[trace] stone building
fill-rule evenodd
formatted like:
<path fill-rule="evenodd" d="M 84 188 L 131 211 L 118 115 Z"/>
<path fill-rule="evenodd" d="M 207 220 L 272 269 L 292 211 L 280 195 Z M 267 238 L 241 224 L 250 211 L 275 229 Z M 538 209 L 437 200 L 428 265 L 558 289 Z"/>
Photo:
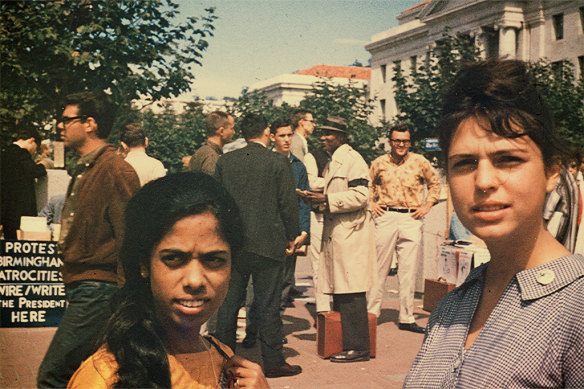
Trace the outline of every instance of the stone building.
<path fill-rule="evenodd" d="M 402 12 L 398 17 L 398 26 L 373 35 L 371 41 L 365 47 L 371 54 L 371 75 L 370 86 L 371 96 L 377 96 L 378 101 L 372 120 L 391 119 L 397 112 L 393 94 L 393 69 L 396 64 L 400 65 L 403 72 L 407 73 L 427 60 L 430 52 L 441 38 L 445 28 L 449 28 L 451 34 L 461 33 L 468 35 L 481 50 L 483 57 L 504 57 L 532 61 L 544 58 L 553 63 L 560 65 L 564 59 L 573 63 L 579 75 L 584 71 L 584 0 L 427 0 Z"/>
<path fill-rule="evenodd" d="M 295 106 L 312 90 L 314 84 L 323 78 L 327 78 L 333 83 L 341 85 L 346 85 L 351 82 L 354 86 L 359 87 L 367 86 L 370 76 L 371 68 L 352 66 L 338 66 L 318 64 L 306 69 L 290 74 L 284 74 L 265 80 L 256 83 L 250 86 L 250 91 L 258 91 L 263 92 L 278 106 L 285 102 L 290 105 Z"/>

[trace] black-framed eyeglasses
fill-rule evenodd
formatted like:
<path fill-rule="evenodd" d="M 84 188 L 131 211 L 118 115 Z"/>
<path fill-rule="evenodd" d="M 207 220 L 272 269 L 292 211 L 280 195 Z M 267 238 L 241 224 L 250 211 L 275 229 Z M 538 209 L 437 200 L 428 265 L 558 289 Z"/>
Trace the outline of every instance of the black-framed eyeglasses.
<path fill-rule="evenodd" d="M 78 115 L 80 116 L 68 117 L 62 117 L 57 120 L 57 124 L 62 123 L 64 124 L 62 125 L 66 125 L 70 123 L 75 120 L 79 119 L 84 120 L 88 118 L 90 116 L 86 115 Z"/>
<path fill-rule="evenodd" d="M 409 145 L 411 142 L 411 140 L 406 140 L 390 139 L 391 142 L 396 145 Z"/>

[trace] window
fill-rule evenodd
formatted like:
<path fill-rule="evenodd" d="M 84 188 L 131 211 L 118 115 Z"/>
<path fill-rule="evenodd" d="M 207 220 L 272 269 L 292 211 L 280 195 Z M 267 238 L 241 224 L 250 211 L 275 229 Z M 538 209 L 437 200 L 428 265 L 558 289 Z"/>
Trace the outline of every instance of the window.
<path fill-rule="evenodd" d="M 397 60 L 393 62 L 394 66 L 394 70 L 401 71 L 401 60 Z"/>
<path fill-rule="evenodd" d="M 579 56 L 578 59 L 579 72 L 580 76 L 584 75 L 584 56 Z"/>
<path fill-rule="evenodd" d="M 384 121 L 386 120 L 386 101 L 385 99 L 381 99 L 380 102 L 381 114 L 383 122 Z"/>
<path fill-rule="evenodd" d="M 551 63 L 552 71 L 553 76 L 558 80 L 560 80 L 563 78 L 564 66 L 564 61 L 557 61 Z"/>
<path fill-rule="evenodd" d="M 386 65 L 384 64 L 380 66 L 381 73 L 382 83 L 386 83 Z"/>
<path fill-rule="evenodd" d="M 411 73 L 415 73 L 417 70 L 417 55 L 416 57 L 415 55 L 410 57 L 410 67 Z"/>
<path fill-rule="evenodd" d="M 584 33 L 584 7 L 580 7 L 579 10 L 580 18 L 581 28 L 581 32 Z"/>
<path fill-rule="evenodd" d="M 558 15 L 553 15 L 553 25 L 555 37 L 556 40 L 560 40 L 563 39 L 563 33 L 564 21 L 563 14 L 556 14 Z"/>

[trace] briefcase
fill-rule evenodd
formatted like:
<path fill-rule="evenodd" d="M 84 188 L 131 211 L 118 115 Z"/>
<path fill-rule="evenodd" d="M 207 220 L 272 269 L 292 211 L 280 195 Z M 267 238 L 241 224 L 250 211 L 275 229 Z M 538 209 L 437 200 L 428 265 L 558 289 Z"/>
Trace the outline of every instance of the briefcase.
<path fill-rule="evenodd" d="M 441 298 L 457 286 L 453 283 L 448 283 L 444 281 L 437 279 L 425 279 L 425 283 L 423 303 L 423 309 L 427 311 L 432 311 Z"/>
<path fill-rule="evenodd" d="M 317 354 L 322 358 L 329 358 L 333 355 L 342 352 L 343 350 L 342 328 L 340 314 L 339 312 L 332 311 L 318 313 L 317 320 Z M 376 315 L 369 313 L 368 315 L 368 319 L 370 342 L 370 357 L 374 358 L 376 355 L 376 335 L 377 319 Z"/>

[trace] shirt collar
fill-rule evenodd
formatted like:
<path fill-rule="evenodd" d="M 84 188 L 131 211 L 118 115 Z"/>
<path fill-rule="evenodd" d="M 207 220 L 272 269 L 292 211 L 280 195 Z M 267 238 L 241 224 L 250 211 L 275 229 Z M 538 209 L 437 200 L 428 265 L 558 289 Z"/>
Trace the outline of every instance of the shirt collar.
<path fill-rule="evenodd" d="M 207 140 L 206 143 L 210 146 L 217 152 L 221 154 L 223 154 L 223 151 L 221 147 L 215 143 L 209 140 Z"/>
<path fill-rule="evenodd" d="M 79 158 L 77 165 L 84 165 L 87 167 L 91 166 L 95 161 L 109 145 L 110 144 L 104 143 L 93 150 L 84 156 Z"/>
<path fill-rule="evenodd" d="M 267 147 L 264 143 L 260 141 L 255 140 L 250 142 L 248 143 L 250 144 L 258 144 L 265 148 L 267 148 Z"/>
<path fill-rule="evenodd" d="M 530 300 L 537 299 L 555 292 L 578 279 L 584 276 L 584 258 L 581 254 L 564 256 L 542 265 L 516 273 L 516 277 L 520 288 L 522 300 Z"/>
<path fill-rule="evenodd" d="M 578 254 L 561 257 L 545 264 L 518 272 L 514 278 L 518 283 L 522 300 L 526 301 L 538 299 L 553 293 L 580 278 L 584 277 L 584 256 Z M 478 282 L 483 282 L 488 263 L 485 263 L 471 271 L 463 284 L 458 289 L 466 289 Z"/>

